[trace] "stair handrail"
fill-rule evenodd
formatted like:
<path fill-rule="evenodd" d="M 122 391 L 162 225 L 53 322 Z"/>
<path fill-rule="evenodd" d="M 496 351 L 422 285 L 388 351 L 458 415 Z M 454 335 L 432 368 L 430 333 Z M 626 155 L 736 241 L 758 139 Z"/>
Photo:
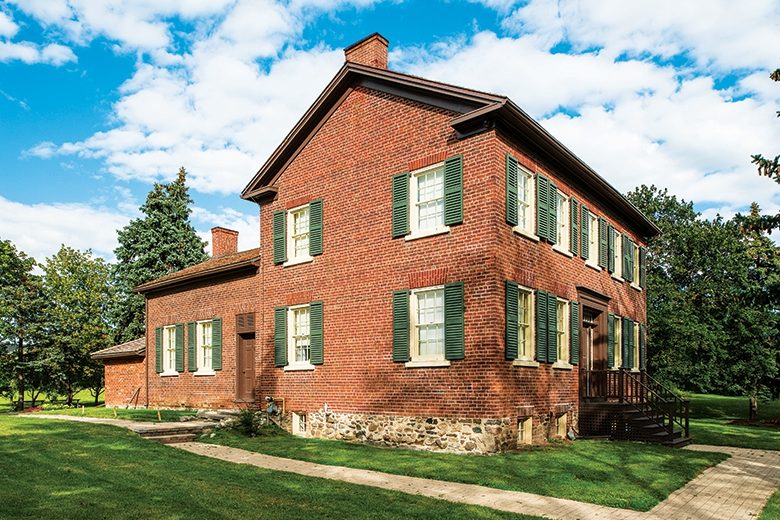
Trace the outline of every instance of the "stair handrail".
<path fill-rule="evenodd" d="M 685 438 L 689 436 L 689 405 L 690 401 L 679 396 L 675 393 L 650 376 L 645 370 L 640 371 L 638 377 L 631 373 L 630 369 L 621 368 L 623 376 L 627 377 L 644 390 L 643 402 L 647 404 L 656 412 L 661 414 L 664 418 L 664 424 L 667 415 L 669 419 L 668 430 L 671 436 L 673 433 L 673 428 L 675 423 L 683 429 Z M 657 405 L 660 401 L 661 406 Z"/>

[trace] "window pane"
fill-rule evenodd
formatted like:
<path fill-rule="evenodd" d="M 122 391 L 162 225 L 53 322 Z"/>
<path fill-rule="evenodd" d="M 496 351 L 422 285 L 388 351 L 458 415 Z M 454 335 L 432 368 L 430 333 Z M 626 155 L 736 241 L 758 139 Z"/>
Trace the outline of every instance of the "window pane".
<path fill-rule="evenodd" d="M 519 294 L 518 309 L 519 313 L 518 318 L 518 353 L 520 357 L 531 358 L 531 344 L 532 340 L 531 335 L 531 296 L 530 292 L 520 289 Z"/>
<path fill-rule="evenodd" d="M 444 351 L 444 290 L 436 290 L 417 293 L 417 321 L 419 358 L 442 358 Z"/>
<path fill-rule="evenodd" d="M 443 168 L 439 168 L 435 170 L 421 174 L 416 177 L 417 181 L 417 202 L 418 228 L 423 229 L 429 229 L 438 227 L 443 225 Z"/>
<path fill-rule="evenodd" d="M 292 213 L 292 234 L 294 257 L 308 256 L 309 246 L 309 205 Z"/>
<path fill-rule="evenodd" d="M 532 188 L 531 176 L 524 171 L 520 171 L 518 177 L 518 224 L 521 229 L 526 230 L 529 228 L 531 216 L 531 192 Z"/>
<path fill-rule="evenodd" d="M 567 205 L 566 206 L 567 198 L 558 191 L 556 200 L 557 208 L 556 206 L 557 224 L 557 244 L 564 246 L 568 246 L 568 237 L 567 228 L 568 224 Z"/>
<path fill-rule="evenodd" d="M 310 315 L 308 307 L 293 310 L 293 343 L 295 351 L 295 361 L 300 362 L 305 362 L 309 361 L 310 351 L 310 323 L 309 319 Z"/>

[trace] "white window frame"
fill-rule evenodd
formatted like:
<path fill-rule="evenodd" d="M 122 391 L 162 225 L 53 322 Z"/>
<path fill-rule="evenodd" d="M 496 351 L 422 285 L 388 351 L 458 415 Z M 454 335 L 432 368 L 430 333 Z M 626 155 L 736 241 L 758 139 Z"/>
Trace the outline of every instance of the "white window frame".
<path fill-rule="evenodd" d="M 308 227 L 306 233 L 308 236 L 307 245 L 311 238 L 311 224 L 310 219 L 311 215 L 309 203 L 286 210 L 286 248 L 288 259 L 283 264 L 283 266 L 289 266 L 313 261 L 313 257 L 309 253 L 308 245 L 304 254 L 296 255 L 295 219 L 295 215 L 304 211 L 308 213 Z"/>
<path fill-rule="evenodd" d="M 515 232 L 522 234 L 538 241 L 538 237 L 534 231 L 535 227 L 536 215 L 535 211 L 536 207 L 536 175 L 518 164 L 517 205 L 518 203 L 518 224 L 513 228 Z M 523 191 L 523 184 L 524 180 L 528 189 Z M 525 213 L 525 221 L 522 220 Z"/>
<path fill-rule="evenodd" d="M 446 346 L 444 342 L 445 331 L 444 330 L 445 323 L 444 312 L 444 285 L 439 285 L 411 290 L 409 298 L 410 342 L 410 361 L 406 363 L 406 367 L 429 367 L 450 366 L 450 361 L 445 359 Z M 436 291 L 441 292 L 442 306 L 442 319 L 441 323 L 442 333 L 442 352 L 434 356 L 428 355 L 422 357 L 419 353 L 419 319 L 418 315 L 419 307 L 418 301 L 421 294 L 433 292 Z"/>
<path fill-rule="evenodd" d="M 535 337 L 535 291 L 530 288 L 518 285 L 518 356 L 512 364 L 520 366 L 529 366 L 538 367 L 539 363 L 535 359 L 535 345 L 534 341 Z M 527 316 L 527 325 L 523 324 L 520 319 L 523 301 L 524 297 L 528 303 Z M 523 347 L 523 341 L 525 344 L 525 350 Z"/>
<path fill-rule="evenodd" d="M 311 319 L 310 304 L 304 304 L 291 306 L 287 308 L 287 350 L 288 364 L 283 368 L 286 371 L 314 370 L 315 366 L 311 364 Z M 295 317 L 297 313 L 304 309 L 308 310 L 309 320 L 309 359 L 301 361 L 296 361 L 296 338 L 297 334 Z"/>
<path fill-rule="evenodd" d="M 621 368 L 623 363 L 622 354 L 622 318 L 618 316 L 614 316 L 614 337 L 615 341 L 614 352 L 614 364 L 611 368 L 616 370 Z"/>
<path fill-rule="evenodd" d="M 533 419 L 530 415 L 529 417 L 520 418 L 518 424 L 518 445 L 531 445 L 533 442 Z"/>
<path fill-rule="evenodd" d="M 162 326 L 162 354 L 163 372 L 159 375 L 164 376 L 178 376 L 179 374 L 176 368 L 176 325 Z"/>
<path fill-rule="evenodd" d="M 558 190 L 556 194 L 556 244 L 552 246 L 555 250 L 567 256 L 572 257 L 573 255 L 570 251 L 570 242 L 571 238 L 570 229 L 570 212 L 569 197 Z"/>
<path fill-rule="evenodd" d="M 196 369 L 195 376 L 216 375 L 213 369 L 213 329 L 212 320 L 196 321 Z M 210 337 L 207 345 L 203 333 L 205 328 L 208 328 Z M 209 354 L 207 363 L 206 361 L 206 350 Z"/>
<path fill-rule="evenodd" d="M 309 437 L 308 420 L 306 413 L 302 412 L 292 412 L 292 433 L 297 436 L 304 437 Z"/>
<path fill-rule="evenodd" d="M 612 277 L 620 281 L 625 281 L 622 277 L 623 268 L 622 243 L 623 235 L 615 229 L 615 236 L 613 244 L 613 257 L 614 269 L 612 275 Z"/>
<path fill-rule="evenodd" d="M 564 368 L 568 369 L 572 368 L 570 361 L 570 350 L 569 346 L 570 340 L 570 336 L 569 301 L 561 298 L 556 298 L 556 343 L 557 359 L 553 366 L 555 368 Z"/>
<path fill-rule="evenodd" d="M 444 189 L 444 174 L 445 162 L 440 162 L 411 172 L 409 176 L 409 216 L 410 232 L 405 238 L 407 241 L 425 237 L 449 232 L 450 227 L 444 224 L 445 212 Z M 418 191 L 418 181 L 421 176 L 429 174 L 437 170 L 441 170 L 442 181 L 441 186 L 441 203 L 442 207 L 441 220 L 440 224 L 434 227 L 420 228 L 419 224 Z"/>
<path fill-rule="evenodd" d="M 568 431 L 568 414 L 565 413 L 556 417 L 555 422 L 556 432 L 556 436 L 560 437 L 564 439 L 567 437 Z"/>
<path fill-rule="evenodd" d="M 639 344 L 640 332 L 640 327 L 638 322 L 633 322 L 633 361 L 631 369 L 632 371 L 637 372 L 639 371 L 639 358 L 640 348 Z"/>
<path fill-rule="evenodd" d="M 589 266 L 601 271 L 601 267 L 598 265 L 599 245 L 599 221 L 597 216 L 589 212 L 588 215 L 588 237 L 589 241 L 588 246 L 588 257 L 585 263 Z"/>
<path fill-rule="evenodd" d="M 633 272 L 631 286 L 636 289 L 641 290 L 639 283 L 640 272 L 639 257 L 639 248 L 638 244 L 632 243 Z"/>

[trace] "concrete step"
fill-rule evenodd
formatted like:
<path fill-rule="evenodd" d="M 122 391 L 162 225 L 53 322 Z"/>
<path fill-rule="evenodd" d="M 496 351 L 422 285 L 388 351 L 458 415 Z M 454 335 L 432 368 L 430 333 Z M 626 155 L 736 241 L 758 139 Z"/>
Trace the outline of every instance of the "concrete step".
<path fill-rule="evenodd" d="M 662 443 L 666 446 L 677 448 L 681 448 L 688 445 L 692 443 L 692 439 L 689 437 L 685 437 L 679 436 L 672 440 Z"/>
<path fill-rule="evenodd" d="M 149 440 L 157 442 L 163 444 L 170 444 L 188 442 L 192 441 L 198 436 L 193 433 L 179 433 L 177 434 L 147 435 L 142 436 Z"/>

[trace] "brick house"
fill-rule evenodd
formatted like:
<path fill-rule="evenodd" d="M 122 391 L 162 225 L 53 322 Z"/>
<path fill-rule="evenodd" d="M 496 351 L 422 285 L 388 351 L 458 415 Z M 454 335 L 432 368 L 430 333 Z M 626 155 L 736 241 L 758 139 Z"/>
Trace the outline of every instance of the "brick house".
<path fill-rule="evenodd" d="M 214 259 L 138 287 L 147 299 L 146 403 L 151 406 L 234 407 L 260 405 L 265 395 L 284 401 L 286 425 L 296 434 L 452 451 L 492 452 L 567 434 L 571 428 L 584 433 L 615 433 L 616 420 L 629 404 L 638 410 L 646 405 L 645 387 L 654 384 L 645 372 L 645 242 L 659 230 L 618 192 L 506 97 L 443 84 L 387 70 L 387 40 L 376 33 L 346 48 L 344 66 L 244 189 L 241 197 L 260 206 L 260 250 L 237 253 L 230 231 L 216 228 Z"/>

